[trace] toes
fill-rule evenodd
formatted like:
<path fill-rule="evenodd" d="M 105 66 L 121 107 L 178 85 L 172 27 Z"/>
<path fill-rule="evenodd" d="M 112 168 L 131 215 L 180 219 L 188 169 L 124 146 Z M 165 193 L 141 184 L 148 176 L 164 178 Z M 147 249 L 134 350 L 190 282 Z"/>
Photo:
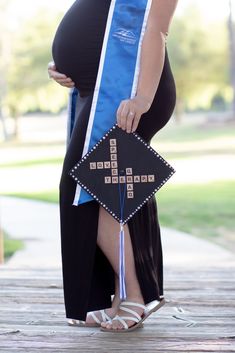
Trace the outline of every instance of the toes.
<path fill-rule="evenodd" d="M 119 329 L 118 325 L 119 326 L 117 323 L 113 322 L 108 322 L 106 323 L 102 323 L 101 326 L 106 329 L 111 330 L 117 330 Z"/>
<path fill-rule="evenodd" d="M 119 329 L 119 325 L 117 323 L 113 323 L 112 326 L 113 331 L 114 330 L 118 330 Z"/>
<path fill-rule="evenodd" d="M 111 326 L 111 322 L 105 322 L 101 323 L 101 325 L 103 328 L 110 329 L 112 325 Z"/>

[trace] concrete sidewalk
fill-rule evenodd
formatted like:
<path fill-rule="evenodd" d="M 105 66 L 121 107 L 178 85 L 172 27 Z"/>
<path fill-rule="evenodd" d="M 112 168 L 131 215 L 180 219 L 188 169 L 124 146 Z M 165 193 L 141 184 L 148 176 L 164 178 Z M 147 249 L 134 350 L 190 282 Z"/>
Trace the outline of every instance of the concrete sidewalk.
<path fill-rule="evenodd" d="M 9 260 L 5 266 L 15 268 L 61 268 L 60 241 L 59 218 L 59 212 L 58 205 L 48 203 L 26 200 L 4 197 L 0 197 L 0 220 L 3 229 L 14 238 L 23 240 L 25 243 L 25 248 L 17 253 Z M 212 243 L 172 229 L 162 228 L 162 237 L 165 266 L 174 267 L 182 267 L 186 268 L 191 267 L 209 267 L 215 265 L 231 266 L 235 264 L 235 256 L 230 252 Z"/>

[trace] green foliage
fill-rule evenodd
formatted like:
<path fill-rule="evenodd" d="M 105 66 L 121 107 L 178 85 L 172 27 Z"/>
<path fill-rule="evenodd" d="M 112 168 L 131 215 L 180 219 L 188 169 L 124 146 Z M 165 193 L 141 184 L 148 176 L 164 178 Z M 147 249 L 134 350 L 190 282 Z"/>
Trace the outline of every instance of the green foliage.
<path fill-rule="evenodd" d="M 7 234 L 4 234 L 4 258 L 7 259 L 13 255 L 16 251 L 23 249 L 24 246 L 22 241 L 10 238 Z"/>
<path fill-rule="evenodd" d="M 176 185 L 170 184 L 160 191 L 157 195 L 159 206 L 159 213 L 161 224 L 165 226 L 188 232 L 194 235 L 203 237 L 208 236 L 216 237 L 220 235 L 221 228 L 234 233 L 235 229 L 234 213 L 235 205 L 235 181 L 222 181 L 220 182 L 212 182 L 205 184 Z"/>
<path fill-rule="evenodd" d="M 169 38 L 168 46 L 172 65 L 177 84 L 178 98 L 178 108 L 186 106 L 191 109 L 200 107 L 209 109 L 214 96 L 220 95 L 225 104 L 232 99 L 232 91 L 229 85 L 229 50 L 226 23 L 212 23 L 208 24 L 201 18 L 196 6 L 191 5 L 184 13 L 174 19 Z M 11 61 L 7 60 L 8 66 L 1 70 L 1 77 L 7 74 L 7 79 L 4 79 L 4 84 L 7 88 L 7 93 L 4 102 L 13 117 L 28 111 L 38 110 L 56 112 L 66 106 L 68 91 L 47 79 L 47 64 L 51 59 L 51 45 L 56 28 L 63 14 L 41 9 L 29 20 L 23 23 L 7 42 L 11 42 Z M 0 39 L 8 35 L 0 23 Z M 0 0 L 5 7 L 9 4 L 6 0 Z M 213 102 L 212 107 L 217 107 Z"/>
<path fill-rule="evenodd" d="M 62 164 L 63 162 L 63 158 L 61 157 L 51 157 L 53 158 L 43 159 L 42 159 L 22 161 L 11 162 L 11 161 L 7 163 L 0 163 L 0 169 L 3 168 L 24 168 L 42 165 Z"/>
<path fill-rule="evenodd" d="M 226 98 L 230 97 L 229 80 L 229 53 L 226 23 L 211 23 L 208 25 L 201 17 L 196 6 L 190 6 L 180 17 L 176 17 L 173 22 L 169 39 L 169 51 L 171 59 L 171 63 L 175 76 L 177 84 L 178 98 L 180 102 L 184 102 L 188 107 L 193 108 L 200 106 L 209 108 L 212 97 L 219 92 Z"/>
<path fill-rule="evenodd" d="M 8 193 L 5 195 L 10 196 L 11 196 L 19 198 L 23 198 L 31 200 L 43 201 L 51 203 L 58 203 L 59 201 L 59 194 L 58 189 L 54 190 L 48 190 L 37 192 L 20 192 Z"/>
<path fill-rule="evenodd" d="M 56 16 L 52 13 L 48 13 L 48 11 L 41 10 L 33 18 L 25 22 L 14 41 L 12 60 L 8 77 L 8 93 L 6 103 L 12 116 L 16 116 L 25 112 L 38 110 L 45 111 L 57 112 L 62 108 L 66 106 L 68 92 L 48 79 L 47 70 L 47 65 L 51 58 L 51 47 L 54 33 L 59 20 L 58 13 Z"/>

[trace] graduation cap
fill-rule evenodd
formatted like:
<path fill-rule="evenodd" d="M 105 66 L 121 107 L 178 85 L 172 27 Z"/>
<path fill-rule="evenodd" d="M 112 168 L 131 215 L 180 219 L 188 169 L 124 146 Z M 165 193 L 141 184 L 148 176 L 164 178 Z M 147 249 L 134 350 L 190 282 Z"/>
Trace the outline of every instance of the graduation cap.
<path fill-rule="evenodd" d="M 124 228 L 124 224 L 162 187 L 175 172 L 168 162 L 162 157 L 136 133 L 132 133 L 128 134 L 115 124 L 94 147 L 75 165 L 69 173 L 72 178 L 86 191 L 120 223 L 120 271 L 119 275 L 120 285 L 120 295 L 121 299 L 125 299 L 126 295 L 125 290 Z"/>

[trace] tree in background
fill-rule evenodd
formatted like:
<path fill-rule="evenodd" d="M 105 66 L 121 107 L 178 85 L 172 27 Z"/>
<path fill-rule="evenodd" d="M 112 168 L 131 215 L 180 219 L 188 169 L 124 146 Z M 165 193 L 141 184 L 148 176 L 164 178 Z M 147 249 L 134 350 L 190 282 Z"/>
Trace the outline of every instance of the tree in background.
<path fill-rule="evenodd" d="M 222 107 L 224 102 L 231 100 L 231 89 L 229 75 L 229 65 L 228 60 L 229 56 L 226 23 L 206 24 L 195 7 L 190 6 L 183 14 L 175 18 L 171 31 L 168 46 L 171 58 L 172 66 L 177 83 L 178 97 L 176 113 L 179 118 L 185 108 L 192 109 L 198 108 L 211 109 L 211 101 L 215 107 Z M 59 86 L 48 80 L 46 67 L 51 58 L 51 45 L 54 34 L 62 14 L 54 13 L 42 9 L 35 13 L 31 19 L 21 24 L 15 34 L 11 34 L 11 40 L 6 40 L 3 24 L 0 20 L 0 41 L 5 38 L 5 42 L 11 43 L 11 51 L 5 50 L 10 56 L 0 68 L 2 80 L 0 86 L 2 100 L 9 116 L 15 117 L 17 122 L 17 117 L 28 112 L 42 111 L 49 112 L 58 112 L 67 105 L 67 89 L 63 89 Z M 11 0 L 0 0 L 0 5 L 4 10 Z"/>
<path fill-rule="evenodd" d="M 57 112 L 66 106 L 67 98 L 67 90 L 61 88 L 48 79 L 47 70 L 47 64 L 51 60 L 51 46 L 54 33 L 59 20 L 58 14 L 48 13 L 48 11 L 41 9 L 33 18 L 25 22 L 17 34 L 14 39 L 14 48 L 12 54 L 12 59 L 7 78 L 8 93 L 4 103 L 8 107 L 9 115 L 17 121 L 19 116 L 28 112 L 42 111 L 49 112 Z M 18 133 L 16 123 L 15 136 Z"/>
<path fill-rule="evenodd" d="M 226 37 L 226 26 L 222 23 L 211 24 L 210 26 L 202 19 L 196 7 L 190 6 L 180 17 L 176 17 L 172 26 L 171 33 L 169 40 L 169 50 L 172 61 L 172 68 L 174 72 L 177 84 L 177 91 L 178 99 L 176 111 L 176 115 L 179 119 L 185 107 L 192 109 L 201 106 L 208 109 L 214 96 L 220 94 L 225 100 L 229 94 L 228 56 L 228 47 Z"/>
<path fill-rule="evenodd" d="M 230 61 L 231 79 L 231 83 L 233 90 L 233 99 L 232 103 L 233 113 L 233 117 L 235 120 L 235 31 L 233 17 L 233 7 L 232 0 L 229 0 L 229 10 L 228 29 L 229 33 L 230 51 Z"/>
<path fill-rule="evenodd" d="M 41 111 L 52 111 L 56 112 L 62 108 L 65 103 L 64 98 L 61 102 L 61 96 L 65 97 L 59 93 L 64 91 L 59 88 L 48 80 L 47 69 L 47 64 L 51 60 L 51 45 L 56 26 L 58 23 L 58 16 L 51 14 L 45 9 L 40 11 L 30 20 L 25 23 L 21 30 L 19 35 L 16 39 L 15 47 L 13 55 L 13 60 L 9 74 L 9 80 L 8 80 L 10 91 L 9 102 L 14 106 L 13 110 L 16 109 L 21 112 L 40 110 Z M 17 101 L 17 104 L 15 104 L 14 97 Z M 55 98 L 58 93 L 58 99 Z"/>
<path fill-rule="evenodd" d="M 3 107 L 3 102 L 7 94 L 7 76 L 11 58 L 11 40 L 12 34 L 9 29 L 7 23 L 7 13 L 11 0 L 0 0 L 0 120 L 2 124 L 3 130 L 4 140 L 7 140 L 9 138 L 6 127 L 5 120 L 5 115 Z"/>

